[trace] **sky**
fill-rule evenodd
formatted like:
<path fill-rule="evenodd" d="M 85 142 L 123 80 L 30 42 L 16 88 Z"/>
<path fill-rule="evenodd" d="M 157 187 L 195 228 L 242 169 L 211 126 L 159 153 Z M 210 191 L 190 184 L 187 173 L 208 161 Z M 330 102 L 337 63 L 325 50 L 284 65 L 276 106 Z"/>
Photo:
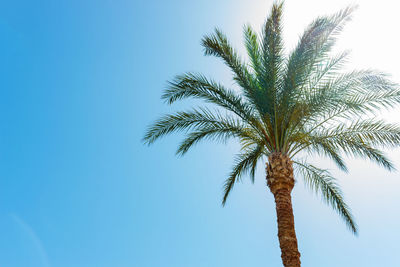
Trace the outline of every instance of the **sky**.
<path fill-rule="evenodd" d="M 168 112 L 190 108 L 195 103 L 190 101 L 167 106 L 160 98 L 167 81 L 185 71 L 201 72 L 229 86 L 233 84 L 229 71 L 219 60 L 204 56 L 200 42 L 202 36 L 217 27 L 223 30 L 240 53 L 244 53 L 242 30 L 246 22 L 259 31 L 273 1 L 239 0 L 169 1 L 43 0 L 33 1 L 0 1 L 0 267 L 130 267 L 281 266 L 273 197 L 266 187 L 264 166 L 258 166 L 255 185 L 247 179 L 235 186 L 225 207 L 221 206 L 222 186 L 240 146 L 233 141 L 226 144 L 200 143 L 184 157 L 174 156 L 177 145 L 182 136 L 178 134 L 163 139 L 149 147 L 143 145 L 141 139 L 150 122 Z M 359 226 L 359 236 L 352 235 L 338 216 L 305 187 L 300 176 L 293 192 L 293 204 L 297 234 L 303 266 L 365 266 L 399 266 L 400 173 L 389 173 L 370 162 L 348 159 L 349 174 L 339 172 L 325 159 L 317 159 L 318 166 L 332 169 L 332 173 L 337 177 Z M 341 36 L 337 49 L 351 49 L 349 68 L 374 68 L 390 73 L 396 82 L 400 82 L 398 26 L 400 22 L 397 1 L 350 1 L 286 0 L 284 14 L 284 36 L 287 52 L 293 48 L 305 27 L 317 16 L 332 13 L 352 3 L 359 3 L 359 8 Z M 378 115 L 400 124 L 400 108 Z M 400 170 L 400 151 L 386 151 Z"/>

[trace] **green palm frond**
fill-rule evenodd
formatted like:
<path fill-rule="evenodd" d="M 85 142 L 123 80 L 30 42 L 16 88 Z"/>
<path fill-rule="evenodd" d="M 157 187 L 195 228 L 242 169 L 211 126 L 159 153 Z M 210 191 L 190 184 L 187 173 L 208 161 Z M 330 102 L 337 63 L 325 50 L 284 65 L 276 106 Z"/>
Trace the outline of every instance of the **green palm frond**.
<path fill-rule="evenodd" d="M 225 205 L 228 197 L 235 183 L 241 176 L 250 171 L 252 181 L 254 181 L 254 175 L 257 163 L 263 154 L 265 148 L 261 145 L 256 145 L 255 147 L 249 148 L 245 150 L 237 156 L 235 161 L 236 163 L 232 171 L 229 176 L 226 180 L 224 186 L 224 194 L 222 202 L 222 205 Z"/>
<path fill-rule="evenodd" d="M 226 88 L 222 85 L 211 80 L 200 74 L 187 73 L 175 77 L 174 81 L 170 82 L 162 97 L 164 99 L 170 104 L 174 103 L 175 101 L 187 98 L 198 98 L 217 105 L 231 111 L 243 119 L 250 120 L 255 120 L 254 111 L 243 101 L 241 97 L 236 94 L 233 91 Z"/>
<path fill-rule="evenodd" d="M 324 123 L 339 119 L 351 119 L 351 116 L 358 116 L 372 113 L 382 108 L 391 108 L 400 103 L 400 91 L 397 85 L 390 81 L 385 74 L 369 70 L 366 71 L 354 71 L 349 73 L 338 75 L 321 86 L 322 90 L 314 96 L 313 102 L 310 103 L 311 108 L 310 113 L 306 118 L 311 122 L 317 122 L 317 125 L 325 127 Z"/>
<path fill-rule="evenodd" d="M 398 86 L 389 80 L 384 74 L 373 71 L 356 71 L 342 75 L 338 75 L 319 87 L 313 91 L 304 89 L 302 93 L 303 99 L 298 100 L 296 108 L 292 114 L 297 114 L 291 117 L 292 125 L 288 126 L 290 134 L 286 138 L 291 139 L 299 133 L 305 133 L 309 134 L 322 129 L 330 129 L 344 120 L 351 121 L 355 118 L 360 117 L 365 117 L 369 115 L 373 115 L 378 110 L 391 108 L 400 103 L 400 91 Z"/>
<path fill-rule="evenodd" d="M 352 124 L 341 123 L 334 127 L 323 131 L 319 134 L 320 138 L 329 139 L 334 139 L 338 138 L 345 139 L 357 139 L 363 142 L 377 146 L 389 148 L 397 146 L 400 141 L 400 126 L 396 124 L 386 122 L 382 120 L 372 119 L 368 119 L 364 120 L 360 120 L 350 123 Z"/>
<path fill-rule="evenodd" d="M 245 25 L 244 28 L 243 32 L 245 45 L 250 61 L 253 72 L 255 73 L 258 78 L 262 75 L 263 75 L 263 71 L 261 59 L 261 50 L 259 42 L 259 38 L 250 25 Z"/>
<path fill-rule="evenodd" d="M 301 87 L 308 79 L 313 70 L 315 70 L 315 66 L 327 59 L 328 54 L 335 42 L 337 36 L 342 30 L 346 22 L 351 19 L 351 13 L 357 8 L 352 6 L 342 10 L 334 15 L 329 17 L 320 17 L 310 24 L 304 33 L 294 51 L 290 54 L 287 66 L 287 72 L 283 91 L 286 96 L 295 90 L 294 89 Z"/>
<path fill-rule="evenodd" d="M 271 12 L 263 28 L 262 45 L 262 66 L 264 71 L 260 78 L 263 97 L 262 101 L 271 103 L 266 111 L 275 119 L 274 109 L 277 103 L 277 91 L 280 86 L 282 78 L 282 69 L 284 61 L 283 50 L 284 49 L 281 34 L 282 7 L 283 3 L 277 3 L 272 6 Z"/>
<path fill-rule="evenodd" d="M 392 161 L 388 159 L 384 152 L 365 143 L 359 139 L 351 140 L 353 139 L 346 139 L 339 143 L 343 150 L 345 154 L 351 155 L 365 159 L 369 159 L 374 162 L 390 171 L 396 170 Z"/>
<path fill-rule="evenodd" d="M 217 110 L 212 111 L 206 108 L 201 108 L 186 112 L 177 112 L 176 114 L 166 115 L 155 122 L 147 131 L 143 140 L 145 143 L 150 144 L 162 137 L 173 132 L 184 131 L 188 131 L 192 129 L 207 129 L 205 128 L 224 129 L 228 128 L 234 131 L 244 133 L 249 130 L 249 126 L 234 118 L 227 115 L 223 115 Z"/>
<path fill-rule="evenodd" d="M 228 139 L 236 137 L 240 139 L 249 140 L 255 138 L 253 137 L 258 135 L 250 128 L 245 128 L 238 123 L 223 122 L 223 125 L 210 125 L 203 127 L 199 127 L 194 131 L 189 133 L 179 146 L 176 154 L 181 156 L 185 154 L 190 148 L 201 140 L 205 139 L 222 142 L 226 142 Z"/>
<path fill-rule="evenodd" d="M 313 131 L 312 134 L 303 133 L 303 138 L 297 142 L 304 144 L 296 149 L 300 151 L 306 148 L 310 148 L 311 153 L 314 149 L 319 155 L 322 152 L 331 157 L 341 168 L 342 159 L 336 159 L 340 151 L 348 155 L 357 156 L 363 158 L 367 158 L 375 162 L 389 170 L 393 170 L 394 167 L 391 161 L 387 159 L 383 152 L 375 147 L 393 148 L 397 146 L 400 142 L 400 129 L 399 125 L 387 123 L 381 120 L 369 119 L 354 122 L 349 125 L 345 123 L 341 123 L 334 127 L 320 131 Z"/>
<path fill-rule="evenodd" d="M 343 68 L 347 58 L 350 52 L 348 51 L 344 51 L 326 60 L 315 66 L 315 71 L 311 73 L 309 80 L 304 89 L 310 91 L 306 91 L 306 95 L 310 94 L 312 95 L 318 93 L 321 83 L 324 84 L 329 81 L 337 75 L 338 75 L 340 70 Z"/>
<path fill-rule="evenodd" d="M 247 66 L 239 57 L 236 51 L 232 47 L 224 34 L 217 28 L 214 33 L 204 37 L 202 41 L 202 44 L 205 49 L 205 55 L 212 55 L 223 59 L 223 60 L 230 68 L 234 74 L 233 78 L 242 90 L 243 95 L 246 101 L 250 103 L 255 111 L 260 114 L 264 114 L 266 109 L 270 108 L 270 103 L 263 101 L 264 97 L 256 80 L 252 73 L 248 70 Z"/>
<path fill-rule="evenodd" d="M 204 48 L 205 55 L 212 55 L 223 59 L 227 66 L 229 66 L 232 71 L 234 75 L 234 79 L 245 91 L 249 95 L 251 95 L 251 91 L 253 91 L 252 85 L 252 81 L 253 77 L 248 70 L 245 63 L 241 60 L 237 53 L 232 47 L 227 38 L 220 29 L 215 29 L 215 33 L 204 37 L 202 40 L 202 44 Z"/>
<path fill-rule="evenodd" d="M 340 154 L 340 152 L 339 147 L 326 140 L 322 139 L 314 138 L 309 138 L 311 139 L 309 142 L 308 151 L 311 155 L 314 151 L 315 152 L 319 155 L 323 155 L 328 157 L 336 164 L 338 168 L 346 172 L 348 171 L 347 165 L 345 163 L 343 158 Z"/>
<path fill-rule="evenodd" d="M 334 208 L 343 219 L 351 231 L 355 234 L 357 234 L 357 226 L 349 208 L 345 202 L 341 191 L 337 183 L 335 178 L 331 176 L 327 170 L 323 170 L 305 162 L 295 161 L 296 168 L 299 172 L 303 178 L 305 183 L 311 190 L 320 195 L 325 202 Z"/>

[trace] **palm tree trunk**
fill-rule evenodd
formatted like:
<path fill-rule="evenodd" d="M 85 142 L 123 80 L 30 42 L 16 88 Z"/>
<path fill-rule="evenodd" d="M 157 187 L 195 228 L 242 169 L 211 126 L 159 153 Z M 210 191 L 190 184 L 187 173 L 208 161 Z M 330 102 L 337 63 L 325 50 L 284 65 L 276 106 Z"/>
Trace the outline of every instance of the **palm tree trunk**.
<path fill-rule="evenodd" d="M 281 256 L 284 267 L 301 267 L 300 258 L 300 254 L 298 250 L 297 240 L 295 231 L 294 220 L 291 198 L 291 192 L 294 186 L 293 168 L 292 163 L 289 157 L 280 153 L 272 153 L 269 157 L 269 161 L 267 167 L 267 184 L 275 198 L 277 217 L 278 231 L 278 235 L 281 251 Z"/>

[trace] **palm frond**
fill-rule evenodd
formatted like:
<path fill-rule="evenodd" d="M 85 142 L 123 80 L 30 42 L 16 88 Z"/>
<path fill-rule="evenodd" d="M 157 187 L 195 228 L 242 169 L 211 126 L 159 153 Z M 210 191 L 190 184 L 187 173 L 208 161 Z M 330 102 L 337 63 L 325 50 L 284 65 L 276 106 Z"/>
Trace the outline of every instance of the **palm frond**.
<path fill-rule="evenodd" d="M 325 127 L 326 123 L 330 123 L 332 120 L 343 119 L 351 120 L 351 116 L 356 116 L 372 114 L 377 110 L 384 108 L 391 108 L 400 103 L 400 91 L 397 85 L 389 80 L 386 74 L 374 71 L 367 70 L 365 71 L 355 71 L 340 75 L 327 82 L 322 88 L 319 93 L 315 94 L 313 100 L 310 104 L 311 109 L 309 115 L 304 117 L 305 122 L 312 123 L 316 123 L 314 129 L 318 127 Z"/>
<path fill-rule="evenodd" d="M 372 119 L 367 119 L 365 120 L 360 120 L 353 122 L 349 125 L 345 123 L 341 123 L 322 132 L 322 134 L 319 134 L 320 138 L 329 139 L 341 138 L 348 139 L 358 139 L 363 142 L 376 146 L 382 147 L 389 148 L 397 146 L 400 142 L 400 126 L 396 124 L 386 122 L 382 120 Z"/>
<path fill-rule="evenodd" d="M 247 149 L 236 157 L 235 164 L 232 171 L 229 176 L 226 180 L 224 184 L 224 194 L 222 202 L 223 207 L 225 205 L 228 197 L 236 181 L 243 175 L 247 172 L 250 171 L 251 180 L 254 181 L 254 174 L 256 167 L 257 162 L 263 154 L 264 148 L 262 145 L 257 145 L 252 148 Z"/>
<path fill-rule="evenodd" d="M 202 44 L 204 48 L 205 55 L 212 55 L 223 59 L 227 66 L 229 66 L 232 71 L 234 75 L 234 80 L 244 89 L 248 91 L 251 90 L 252 77 L 247 68 L 245 64 L 240 58 L 237 53 L 232 47 L 227 38 L 220 29 L 215 29 L 215 32 L 212 34 L 204 36 L 202 40 Z"/>
<path fill-rule="evenodd" d="M 340 169 L 343 171 L 347 172 L 348 170 L 343 158 L 340 154 L 340 151 L 338 147 L 334 144 L 322 138 L 309 138 L 312 139 L 308 141 L 309 145 L 307 148 L 310 148 L 309 151 L 310 154 L 315 151 L 319 155 L 324 155 L 329 157 L 338 167 Z M 306 147 L 302 148 L 303 149 Z"/>
<path fill-rule="evenodd" d="M 248 69 L 246 65 L 239 57 L 236 51 L 232 47 L 227 38 L 219 29 L 216 29 L 214 34 L 203 37 L 202 44 L 205 50 L 205 55 L 213 55 L 223 59 L 226 65 L 228 65 L 232 71 L 234 75 L 233 79 L 239 85 L 242 90 L 243 95 L 246 99 L 253 107 L 259 114 L 265 114 L 265 109 L 270 107 L 270 103 L 261 100 L 263 96 L 259 89 L 259 86 L 256 80 Z"/>
<path fill-rule="evenodd" d="M 186 131 L 200 127 L 221 127 L 219 128 L 232 127 L 240 128 L 244 129 L 247 125 L 242 123 L 238 120 L 232 117 L 227 116 L 223 116 L 218 110 L 212 111 L 206 108 L 200 108 L 198 109 L 193 109 L 192 111 L 184 112 L 178 112 L 174 114 L 165 115 L 158 120 L 149 127 L 143 139 L 144 143 L 150 144 L 162 137 L 173 132 L 182 131 Z"/>
<path fill-rule="evenodd" d="M 222 142 L 225 142 L 229 139 L 235 137 L 240 139 L 253 140 L 253 142 L 260 141 L 252 138 L 259 138 L 255 132 L 250 128 L 245 128 L 237 122 L 229 122 L 225 121 L 218 125 L 210 125 L 199 127 L 194 131 L 189 133 L 179 146 L 176 154 L 182 156 L 194 145 L 204 139 Z"/>
<path fill-rule="evenodd" d="M 347 155 L 368 159 L 389 170 L 393 170 L 395 169 L 392 162 L 387 158 L 383 152 L 376 148 L 376 146 L 393 147 L 399 145 L 399 141 L 400 136 L 399 127 L 381 122 L 363 121 L 349 126 L 340 125 L 329 131 L 315 132 L 312 134 L 305 134 L 306 138 L 302 139 L 299 143 L 304 144 L 296 151 L 300 151 L 307 148 L 311 153 L 315 151 L 319 154 L 322 152 L 329 156 L 340 166 L 343 161 L 339 155 L 340 151 Z M 347 170 L 345 166 L 344 170 Z"/>
<path fill-rule="evenodd" d="M 347 58 L 349 54 L 349 51 L 344 51 L 316 65 L 314 71 L 310 74 L 310 79 L 306 85 L 306 87 L 309 91 L 305 90 L 306 96 L 308 92 L 312 94 L 317 93 L 321 83 L 328 82 L 333 78 L 334 78 L 338 75 L 340 70 L 343 68 Z"/>
<path fill-rule="evenodd" d="M 261 49 L 259 44 L 259 40 L 257 35 L 254 31 L 250 25 L 245 25 L 243 30 L 244 40 L 245 46 L 250 60 L 250 64 L 253 70 L 257 77 L 260 77 L 263 73 L 264 69 L 262 68 L 261 57 Z"/>
<path fill-rule="evenodd" d="M 302 176 L 306 185 L 313 191 L 321 196 L 324 201 L 337 211 L 340 216 L 342 217 L 346 224 L 353 233 L 357 235 L 357 226 L 349 208 L 345 202 L 342 194 L 341 190 L 338 185 L 335 178 L 331 176 L 327 170 L 320 169 L 310 164 L 304 162 L 296 161 L 294 163 L 297 168 L 296 169 Z"/>
<path fill-rule="evenodd" d="M 281 22 L 282 16 L 283 2 L 279 3 L 274 3 L 272 7 L 271 12 L 263 28 L 262 45 L 262 54 L 263 74 L 260 78 L 263 97 L 262 100 L 273 104 L 266 108 L 269 108 L 268 112 L 275 118 L 274 109 L 276 110 L 277 95 L 277 91 L 280 86 L 282 75 L 282 69 L 284 61 L 283 50 L 283 43 L 281 34 L 282 28 Z"/>
<path fill-rule="evenodd" d="M 350 6 L 331 16 L 318 18 L 310 24 L 304 33 L 295 49 L 289 57 L 285 82 L 283 90 L 284 96 L 290 95 L 295 89 L 301 87 L 308 80 L 310 73 L 314 70 L 316 65 L 325 60 L 336 40 L 337 35 L 341 32 L 345 24 L 351 17 L 352 12 L 355 10 L 356 6 Z"/>
<path fill-rule="evenodd" d="M 169 104 L 171 104 L 178 100 L 191 97 L 198 98 L 217 105 L 234 113 L 241 118 L 248 121 L 253 121 L 257 120 L 253 110 L 241 97 L 231 90 L 227 89 L 222 85 L 211 80 L 200 74 L 186 73 L 185 74 L 176 76 L 174 80 L 170 82 L 168 87 L 162 96 Z"/>

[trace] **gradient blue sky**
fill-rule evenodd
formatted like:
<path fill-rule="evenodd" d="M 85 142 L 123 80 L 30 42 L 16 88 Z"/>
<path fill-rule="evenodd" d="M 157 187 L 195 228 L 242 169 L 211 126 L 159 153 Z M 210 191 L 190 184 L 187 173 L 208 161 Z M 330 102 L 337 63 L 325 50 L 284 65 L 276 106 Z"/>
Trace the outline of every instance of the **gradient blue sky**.
<path fill-rule="evenodd" d="M 242 25 L 248 22 L 259 30 L 272 1 L 107 1 L 103 0 L 31 1 L 13 0 L 0 3 L 0 261 L 0 267 L 132 267 L 281 266 L 273 198 L 265 186 L 263 166 L 259 168 L 254 186 L 246 179 L 235 187 L 225 208 L 221 208 L 222 186 L 238 147 L 233 141 L 225 145 L 201 144 L 181 159 L 173 155 L 180 135 L 168 137 L 150 147 L 142 146 L 141 141 L 146 125 L 163 113 L 191 106 L 192 102 L 180 103 L 173 107 L 165 106 L 159 98 L 167 80 L 184 71 L 199 71 L 232 85 L 229 72 L 218 60 L 202 56 L 200 38 L 217 26 L 225 31 L 237 48 L 242 51 Z M 388 173 L 367 162 L 350 159 L 348 175 L 335 171 L 359 225 L 360 235 L 356 238 L 348 231 L 337 215 L 306 189 L 300 180 L 294 192 L 294 212 L 303 266 L 346 267 L 400 266 L 399 256 L 400 182 L 399 173 Z M 392 73 L 395 81 L 400 81 L 398 26 L 400 22 L 397 4 L 392 1 L 358 1 L 360 7 L 338 46 L 353 49 L 352 66 L 377 68 Z M 291 49 L 306 25 L 316 16 L 332 12 L 348 5 L 349 1 L 287 1 L 285 11 L 285 39 Z M 390 155 L 400 169 L 400 152 L 391 150 Z M 393 121 L 400 122 L 397 110 L 383 115 Z M 319 160 L 320 166 L 332 168 L 326 160 Z"/>

